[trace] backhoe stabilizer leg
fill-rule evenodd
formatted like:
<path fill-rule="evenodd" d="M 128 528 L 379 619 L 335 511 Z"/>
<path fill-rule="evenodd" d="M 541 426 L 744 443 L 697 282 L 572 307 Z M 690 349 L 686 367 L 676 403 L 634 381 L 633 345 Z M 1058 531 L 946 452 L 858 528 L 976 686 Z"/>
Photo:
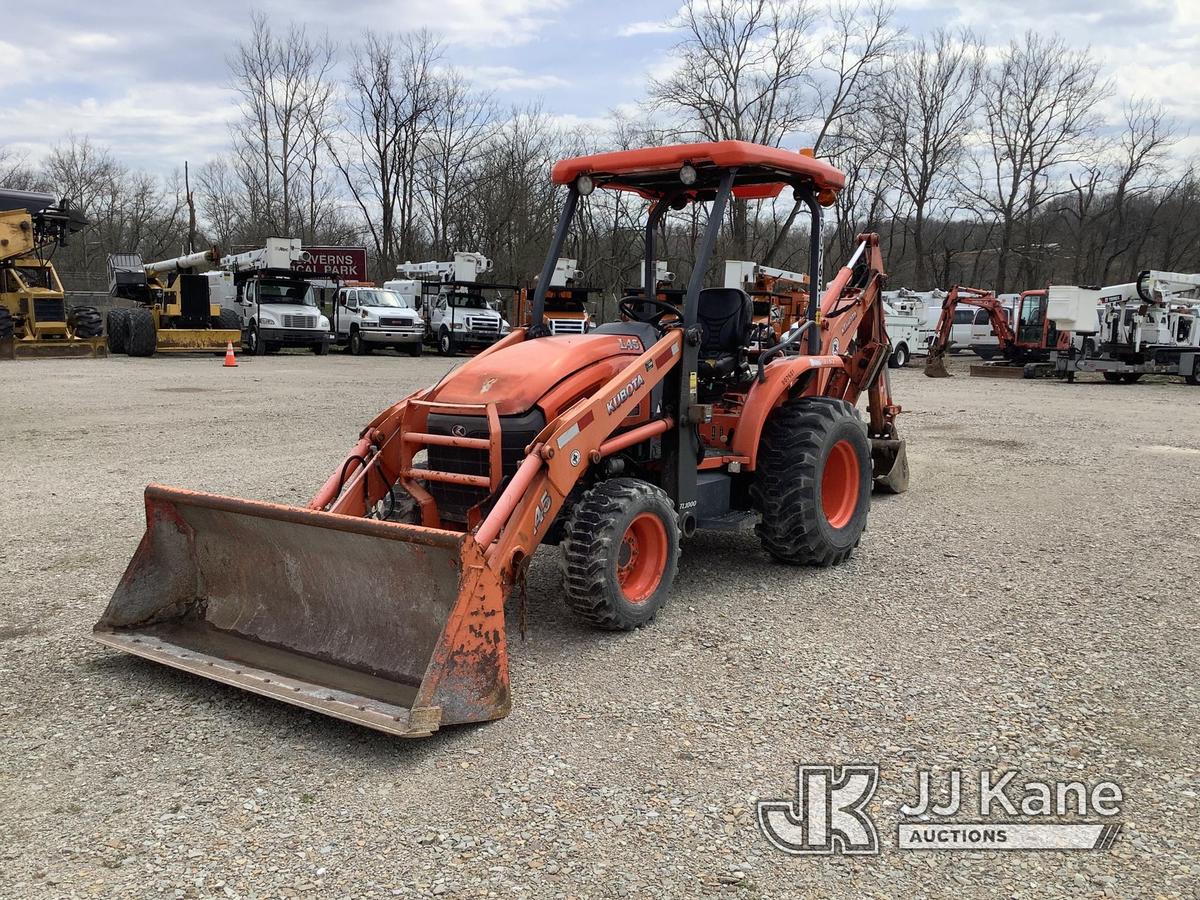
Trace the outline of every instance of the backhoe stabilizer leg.
<path fill-rule="evenodd" d="M 880 492 L 898 494 L 908 490 L 909 472 L 905 440 L 897 438 L 871 438 L 871 446 L 874 488 Z"/>

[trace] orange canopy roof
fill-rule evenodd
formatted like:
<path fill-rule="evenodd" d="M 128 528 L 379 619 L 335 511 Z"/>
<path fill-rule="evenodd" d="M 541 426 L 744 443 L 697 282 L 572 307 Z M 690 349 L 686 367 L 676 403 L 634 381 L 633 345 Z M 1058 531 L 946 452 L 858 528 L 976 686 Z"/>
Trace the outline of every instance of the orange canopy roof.
<path fill-rule="evenodd" d="M 723 170 L 737 167 L 733 192 L 741 199 L 761 199 L 777 196 L 786 183 L 810 183 L 822 205 L 830 206 L 845 183 L 845 175 L 830 164 L 803 153 L 740 141 L 730 140 L 608 152 L 562 160 L 553 166 L 552 181 L 558 184 L 569 184 L 582 174 L 591 175 L 600 187 L 633 191 L 650 199 L 656 199 L 681 187 L 677 172 L 685 163 L 695 167 L 699 175 L 695 193 L 713 190 Z"/>

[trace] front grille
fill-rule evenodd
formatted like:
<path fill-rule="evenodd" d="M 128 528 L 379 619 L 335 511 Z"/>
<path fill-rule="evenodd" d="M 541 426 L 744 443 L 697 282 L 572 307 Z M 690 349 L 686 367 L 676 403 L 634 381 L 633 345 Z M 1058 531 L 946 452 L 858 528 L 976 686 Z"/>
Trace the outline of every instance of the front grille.
<path fill-rule="evenodd" d="M 34 319 L 38 322 L 66 322 L 65 301 L 61 299 L 42 299 L 34 298 Z"/>
<path fill-rule="evenodd" d="M 565 334 L 580 334 L 584 333 L 585 320 L 580 319 L 550 319 L 550 325 L 551 333 L 556 335 Z"/>
<path fill-rule="evenodd" d="M 514 473 L 525 455 L 525 449 L 546 425 L 541 410 L 535 409 L 526 414 L 500 417 L 503 473 L 506 478 Z M 430 481 L 426 487 L 436 501 L 440 517 L 451 522 L 466 523 L 468 510 L 485 499 L 488 493 L 486 489 Z M 489 475 L 487 451 L 431 445 L 428 449 L 428 466 L 433 470 L 475 475 Z M 462 426 L 457 436 L 486 439 L 489 435 L 486 418 L 479 416 L 457 416 L 430 413 L 427 424 L 429 434 L 451 435 L 455 426 Z"/>
<path fill-rule="evenodd" d="M 498 333 L 499 328 L 499 324 L 496 319 L 489 317 L 467 317 L 467 326 L 468 330 L 478 333 L 484 332 L 493 333 Z"/>
<path fill-rule="evenodd" d="M 416 323 L 405 319 L 389 318 L 382 318 L 379 320 L 381 326 L 388 327 L 416 327 Z"/>
<path fill-rule="evenodd" d="M 312 329 L 317 327 L 318 318 L 316 316 L 302 315 L 293 315 L 285 314 L 281 316 L 283 328 Z"/>

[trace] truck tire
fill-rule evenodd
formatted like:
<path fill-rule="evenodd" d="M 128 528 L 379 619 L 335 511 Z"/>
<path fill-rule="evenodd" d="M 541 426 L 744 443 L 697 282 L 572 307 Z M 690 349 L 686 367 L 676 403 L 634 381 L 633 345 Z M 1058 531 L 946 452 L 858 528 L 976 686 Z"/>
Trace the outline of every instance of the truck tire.
<path fill-rule="evenodd" d="M 8 307 L 4 305 L 0 305 L 0 339 L 7 339 L 13 337 L 15 330 L 15 323 L 12 314 Z"/>
<path fill-rule="evenodd" d="M 1138 382 L 1141 380 L 1143 373 L 1135 373 L 1123 373 L 1122 380 L 1124 384 L 1133 384 Z"/>
<path fill-rule="evenodd" d="M 127 348 L 128 355 L 135 357 L 149 357 L 153 355 L 156 349 L 157 337 L 155 321 L 150 310 L 143 308 L 134 308 L 129 311 L 129 332 Z"/>
<path fill-rule="evenodd" d="M 453 356 L 455 353 L 455 349 L 453 336 L 449 329 L 442 327 L 439 332 L 438 339 L 438 351 L 440 356 Z"/>
<path fill-rule="evenodd" d="M 985 361 L 990 361 L 995 358 L 996 352 L 992 349 L 983 347 L 975 349 L 975 354 Z"/>
<path fill-rule="evenodd" d="M 262 339 L 257 322 L 251 322 L 247 334 L 246 351 L 250 354 L 256 356 L 261 356 L 266 354 L 267 350 L 266 342 Z"/>
<path fill-rule="evenodd" d="M 236 311 L 222 308 L 219 313 L 216 323 L 216 327 L 222 330 L 235 330 L 240 333 L 242 329 L 240 316 Z M 238 342 L 240 345 L 240 338 Z"/>
<path fill-rule="evenodd" d="M 421 342 L 417 342 L 408 345 L 406 349 L 408 353 L 411 357 L 418 358 L 422 356 L 423 348 Z"/>
<path fill-rule="evenodd" d="M 569 515 L 561 548 L 567 605 L 586 623 L 604 630 L 632 630 L 650 622 L 668 598 L 678 565 L 680 535 L 675 508 L 664 490 L 637 478 L 615 478 L 602 481 L 584 493 Z"/>
<path fill-rule="evenodd" d="M 888 364 L 889 368 L 902 368 L 906 366 L 910 358 L 909 350 L 905 342 L 900 342 L 894 349 L 888 360 Z"/>
<path fill-rule="evenodd" d="M 130 332 L 130 316 L 131 310 L 126 308 L 117 308 L 109 311 L 107 315 L 106 325 L 107 335 L 107 345 L 110 353 L 119 354 L 128 352 L 128 348 Z"/>
<path fill-rule="evenodd" d="M 360 329 L 352 325 L 349 336 L 348 347 L 350 354 L 358 356 L 364 355 L 369 351 L 363 338 Z"/>
<path fill-rule="evenodd" d="M 1187 384 L 1193 386 L 1200 386 L 1200 358 L 1198 358 L 1193 365 L 1193 369 L 1192 374 L 1184 375 L 1184 379 Z M 0 317 L 3 317 L 3 308 L 0 306 Z M 2 326 L 0 324 L 0 337 L 3 337 Z"/>
<path fill-rule="evenodd" d="M 872 478 L 871 450 L 865 426 L 854 407 L 844 401 L 821 397 L 791 399 L 770 413 L 760 439 L 756 477 L 750 489 L 751 498 L 762 519 L 755 529 L 763 548 L 778 561 L 794 565 L 830 566 L 844 561 L 857 546 L 867 522 Z"/>
<path fill-rule="evenodd" d="M 329 345 L 328 341 L 320 341 L 313 344 L 312 349 L 313 353 L 318 356 L 322 356 L 327 354 L 329 349 Z"/>
<path fill-rule="evenodd" d="M 97 308 L 90 306 L 76 306 L 71 309 L 68 315 L 68 323 L 72 332 L 76 338 L 88 339 L 98 337 L 103 334 L 103 321 Z"/>

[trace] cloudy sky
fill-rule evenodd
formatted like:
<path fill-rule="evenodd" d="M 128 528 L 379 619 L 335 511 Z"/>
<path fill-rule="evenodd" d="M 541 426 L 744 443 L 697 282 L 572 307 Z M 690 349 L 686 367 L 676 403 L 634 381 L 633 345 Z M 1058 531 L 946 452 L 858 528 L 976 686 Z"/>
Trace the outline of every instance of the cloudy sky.
<path fill-rule="evenodd" d="M 73 0 L 6 0 L 5 27 L 0 33 L 0 57 L 7 63 L 0 84 L 0 144 L 37 158 L 71 131 L 107 145 L 128 165 L 163 172 L 220 155 L 227 140 L 227 122 L 234 114 L 225 61 L 248 27 L 248 5 L 232 0 L 183 3 L 176 0 L 113 0 L 104 4 Z M 447 57 L 508 104 L 540 100 L 545 110 L 567 122 L 588 121 L 642 97 L 647 72 L 663 65 L 664 55 L 679 37 L 668 28 L 679 3 L 650 0 L 340 0 L 268 0 L 256 4 L 278 29 L 299 21 L 348 48 L 367 27 L 382 31 L 428 27 L 443 35 Z M 996 47 L 1028 28 L 1061 33 L 1074 47 L 1090 46 L 1107 67 L 1120 97 L 1134 94 L 1158 98 L 1192 135 L 1177 150 L 1182 153 L 1200 152 L 1200 0 L 960 0 L 897 0 L 897 21 L 913 34 L 941 25 L 969 24 Z"/>

